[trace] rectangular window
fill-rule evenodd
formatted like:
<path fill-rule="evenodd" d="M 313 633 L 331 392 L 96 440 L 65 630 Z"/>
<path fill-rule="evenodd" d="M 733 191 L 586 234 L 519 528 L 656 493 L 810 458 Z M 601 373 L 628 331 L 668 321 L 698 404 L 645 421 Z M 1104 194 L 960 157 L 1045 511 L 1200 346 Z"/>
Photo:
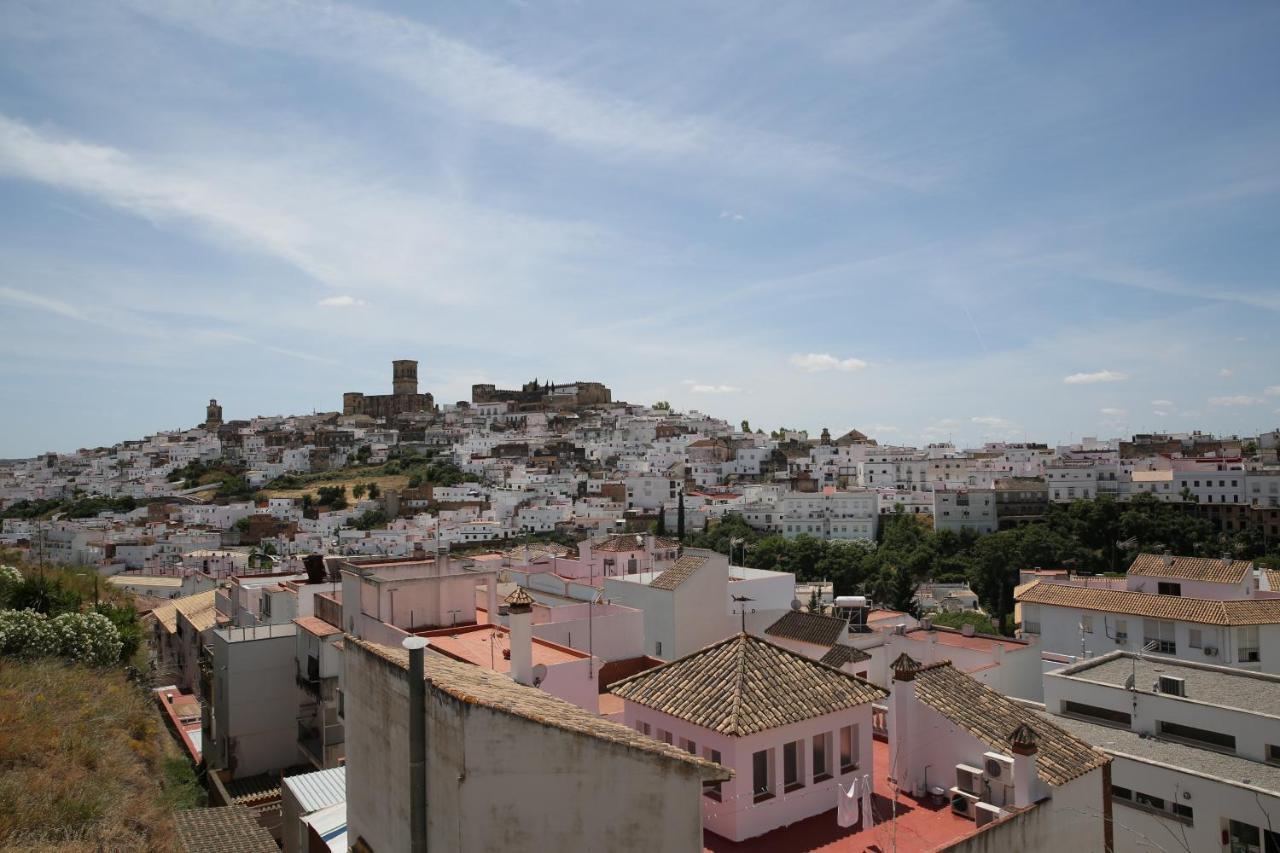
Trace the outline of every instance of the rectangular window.
<path fill-rule="evenodd" d="M 1176 654 L 1175 631 L 1175 624 L 1171 621 L 1144 619 L 1144 645 L 1151 647 L 1152 651 L 1164 654 Z"/>
<path fill-rule="evenodd" d="M 1127 625 L 1127 620 L 1123 619 L 1117 619 L 1116 623 L 1115 638 L 1118 643 L 1126 643 L 1128 638 Z"/>
<path fill-rule="evenodd" d="M 763 750 L 754 753 L 752 757 L 752 788 L 754 801 L 758 802 L 773 797 L 770 776 L 770 750 Z"/>
<path fill-rule="evenodd" d="M 1273 764 L 1280 764 L 1280 745 L 1271 744 L 1267 744 L 1266 749 L 1266 762 Z"/>
<path fill-rule="evenodd" d="M 1158 582 L 1158 593 L 1164 595 L 1181 596 L 1181 584 L 1174 582 Z"/>
<path fill-rule="evenodd" d="M 812 765 L 814 782 L 822 781 L 831 778 L 830 769 L 830 744 L 831 740 L 830 733 L 823 732 L 814 736 L 812 740 Z"/>
<path fill-rule="evenodd" d="M 657 738 L 664 743 L 671 744 L 673 743 L 673 737 L 672 732 L 661 729 L 657 729 Z"/>
<path fill-rule="evenodd" d="M 1190 648 L 1197 649 L 1202 648 L 1202 633 L 1200 629 L 1189 629 L 1189 639 L 1188 644 Z"/>
<path fill-rule="evenodd" d="M 1064 715 L 1077 717 L 1109 725 L 1119 724 L 1127 729 L 1131 723 L 1131 714 L 1127 712 L 1066 700 L 1062 704 L 1062 711 Z"/>
<path fill-rule="evenodd" d="M 649 723 L 641 721 L 637 721 L 636 726 L 638 731 L 648 737 L 651 733 L 651 727 Z"/>
<path fill-rule="evenodd" d="M 783 780 L 784 786 L 784 791 L 792 791 L 804 787 L 802 759 L 803 751 L 803 741 L 793 741 L 785 743 L 783 748 L 784 768 Z"/>
<path fill-rule="evenodd" d="M 1157 727 L 1160 735 L 1169 739 L 1186 741 L 1202 747 L 1221 752 L 1234 753 L 1236 746 L 1236 738 L 1232 735 L 1164 721 L 1157 721 Z"/>
<path fill-rule="evenodd" d="M 841 727 L 840 732 L 840 746 L 841 764 L 840 769 L 842 774 L 854 771 L 858 768 L 859 759 L 858 752 L 858 725 Z"/>
<path fill-rule="evenodd" d="M 703 794 L 710 799 L 718 802 L 722 800 L 721 782 L 704 782 L 703 789 Z M 717 764 L 721 763 L 721 754 L 719 751 L 704 747 L 703 752 L 703 757 L 708 760 Z"/>
<path fill-rule="evenodd" d="M 696 755 L 697 751 L 696 743 L 687 738 L 680 738 L 679 745 L 681 749 L 691 754 Z"/>
<path fill-rule="evenodd" d="M 1258 662 L 1260 658 L 1258 626 L 1243 626 L 1237 629 L 1238 651 L 1237 662 Z"/>
<path fill-rule="evenodd" d="M 1133 792 L 1129 789 L 1121 786 L 1113 785 L 1112 788 L 1112 795 L 1113 799 L 1127 801 L 1131 801 L 1133 797 Z"/>

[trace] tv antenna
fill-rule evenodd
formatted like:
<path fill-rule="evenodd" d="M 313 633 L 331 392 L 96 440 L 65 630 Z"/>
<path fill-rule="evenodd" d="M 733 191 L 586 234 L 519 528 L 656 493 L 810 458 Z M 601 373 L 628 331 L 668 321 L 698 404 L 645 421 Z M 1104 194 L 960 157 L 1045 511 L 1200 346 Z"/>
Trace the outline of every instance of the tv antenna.
<path fill-rule="evenodd" d="M 746 596 L 736 596 L 731 594 L 731 599 L 740 604 L 740 610 L 742 622 L 742 633 L 746 634 L 745 623 L 745 619 L 746 609 L 745 602 L 750 602 L 755 600 Z"/>

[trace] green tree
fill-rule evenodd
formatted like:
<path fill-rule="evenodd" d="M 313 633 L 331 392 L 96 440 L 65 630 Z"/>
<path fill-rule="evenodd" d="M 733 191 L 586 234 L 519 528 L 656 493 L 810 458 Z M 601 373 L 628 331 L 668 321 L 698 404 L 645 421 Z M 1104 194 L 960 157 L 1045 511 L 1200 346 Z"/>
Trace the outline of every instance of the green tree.
<path fill-rule="evenodd" d="M 677 520 L 677 539 L 682 543 L 684 543 L 686 531 L 685 506 L 683 489 L 681 489 L 678 495 Z"/>
<path fill-rule="evenodd" d="M 362 483 L 357 483 L 352 488 L 352 496 L 358 500 L 363 497 L 366 492 L 367 488 L 366 484 Z"/>
<path fill-rule="evenodd" d="M 658 509 L 654 530 L 655 536 L 666 536 L 665 505 L 661 505 Z"/>
<path fill-rule="evenodd" d="M 80 602 L 79 596 L 72 590 L 65 588 L 60 579 L 40 576 L 32 576 L 13 586 L 8 595 L 9 608 L 16 611 L 31 610 L 44 615 L 54 616 L 79 610 Z"/>
<path fill-rule="evenodd" d="M 972 625 L 978 633 L 991 634 L 999 633 L 994 624 L 988 616 L 977 611 L 962 611 L 958 612 L 942 612 L 933 615 L 934 624 L 942 626 L 960 629 L 967 625 Z"/>
<path fill-rule="evenodd" d="M 376 482 L 372 482 L 368 484 L 367 493 L 370 499 L 376 500 L 380 497 L 381 491 L 379 484 Z"/>

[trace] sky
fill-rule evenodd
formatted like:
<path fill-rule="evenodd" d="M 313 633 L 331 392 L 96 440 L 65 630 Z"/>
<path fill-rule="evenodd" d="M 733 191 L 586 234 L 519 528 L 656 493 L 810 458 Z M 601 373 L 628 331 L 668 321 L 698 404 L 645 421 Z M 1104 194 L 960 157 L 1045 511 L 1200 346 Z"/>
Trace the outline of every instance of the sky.
<path fill-rule="evenodd" d="M 0 17 L 0 458 L 95 446 L 201 422 L 207 400 L 217 397 L 228 419 L 340 409 L 342 392 L 389 393 L 392 358 L 418 358 L 420 384 L 441 402 L 469 399 L 472 382 L 600 380 L 630 402 L 664 401 L 763 428 L 859 429 L 886 443 L 1079 440 L 1157 430 L 1254 434 L 1280 425 L 1280 5 L 1265 2 L 1084 4 L 920 2 L 418 3 L 156 0 L 6 0 Z"/>

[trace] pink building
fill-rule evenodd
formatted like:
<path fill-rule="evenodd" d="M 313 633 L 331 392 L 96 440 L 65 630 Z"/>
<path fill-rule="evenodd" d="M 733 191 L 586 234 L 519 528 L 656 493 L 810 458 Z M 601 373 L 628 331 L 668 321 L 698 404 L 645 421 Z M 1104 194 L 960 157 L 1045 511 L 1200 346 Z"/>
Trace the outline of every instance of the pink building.
<path fill-rule="evenodd" d="M 624 723 L 644 734 L 734 770 L 733 780 L 705 785 L 702 806 L 704 827 L 722 838 L 737 842 L 832 811 L 838 804 L 839 787 L 872 776 L 872 703 L 886 695 L 880 688 L 748 634 L 738 634 L 680 659 L 614 683 L 611 691 L 624 700 Z M 837 818 L 828 814 L 832 828 Z"/>

